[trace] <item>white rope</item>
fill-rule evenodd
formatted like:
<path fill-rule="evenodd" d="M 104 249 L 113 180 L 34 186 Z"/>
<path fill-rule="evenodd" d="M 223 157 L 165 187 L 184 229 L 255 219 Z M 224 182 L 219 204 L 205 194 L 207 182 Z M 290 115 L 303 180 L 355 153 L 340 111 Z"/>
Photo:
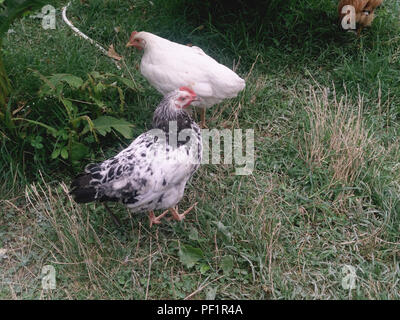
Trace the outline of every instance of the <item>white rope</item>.
<path fill-rule="evenodd" d="M 107 56 L 108 56 L 108 51 L 98 43 L 97 42 L 86 35 L 73 25 L 68 19 L 66 15 L 67 8 L 68 8 L 71 3 L 70 1 L 66 6 L 62 8 L 62 17 L 64 22 L 77 34 L 84 39 L 95 45 L 101 52 Z M 111 59 L 115 64 L 118 69 L 120 70 L 121 68 L 118 63 L 118 62 L 113 59 Z"/>

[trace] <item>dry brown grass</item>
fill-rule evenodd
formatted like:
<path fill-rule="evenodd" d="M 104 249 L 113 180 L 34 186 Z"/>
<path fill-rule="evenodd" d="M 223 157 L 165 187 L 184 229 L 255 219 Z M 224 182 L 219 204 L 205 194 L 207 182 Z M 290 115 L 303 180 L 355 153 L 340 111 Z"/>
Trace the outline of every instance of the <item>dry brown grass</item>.
<path fill-rule="evenodd" d="M 311 88 L 309 99 L 309 104 L 306 108 L 310 126 L 308 131 L 304 132 L 304 137 L 305 143 L 301 150 L 302 156 L 311 168 L 320 167 L 327 167 L 332 174 L 331 183 L 334 184 L 338 182 L 347 185 L 352 185 L 362 172 L 367 162 L 375 157 L 377 153 L 376 145 L 377 141 L 372 135 L 363 118 L 363 100 L 361 96 L 355 105 L 346 97 L 342 97 L 338 101 L 334 90 L 333 94 L 333 98 L 329 98 L 329 91 L 325 88 L 322 92 L 318 92 Z"/>
<path fill-rule="evenodd" d="M 112 275 L 104 269 L 103 246 L 96 229 L 92 225 L 93 222 L 90 216 L 91 211 L 86 207 L 77 205 L 69 195 L 67 186 L 63 183 L 51 184 L 37 184 L 33 184 L 26 188 L 25 196 L 28 204 L 28 210 L 32 212 L 37 218 L 39 224 L 35 231 L 40 239 L 35 237 L 35 245 L 41 247 L 49 253 L 46 262 L 63 269 L 69 279 L 69 285 L 65 286 L 65 293 L 68 297 L 68 288 L 74 284 L 86 279 L 97 296 L 104 294 L 98 290 L 103 287 L 100 283 L 106 279 L 111 283 L 113 282 Z M 52 231 L 48 233 L 44 232 L 47 229 Z"/>

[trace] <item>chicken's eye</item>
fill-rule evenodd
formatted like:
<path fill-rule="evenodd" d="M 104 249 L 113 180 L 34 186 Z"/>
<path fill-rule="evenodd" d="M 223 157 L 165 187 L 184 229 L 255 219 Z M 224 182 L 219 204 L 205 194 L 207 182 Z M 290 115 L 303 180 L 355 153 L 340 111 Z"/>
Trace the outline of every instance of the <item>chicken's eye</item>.
<path fill-rule="evenodd" d="M 183 101 L 186 99 L 184 97 L 179 97 L 181 98 L 178 100 Z"/>

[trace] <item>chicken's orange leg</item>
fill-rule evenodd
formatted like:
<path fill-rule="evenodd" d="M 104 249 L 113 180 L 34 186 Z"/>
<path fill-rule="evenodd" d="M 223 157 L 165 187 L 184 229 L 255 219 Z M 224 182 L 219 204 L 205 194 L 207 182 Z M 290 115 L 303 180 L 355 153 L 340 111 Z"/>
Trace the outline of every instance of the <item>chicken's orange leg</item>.
<path fill-rule="evenodd" d="M 150 226 L 151 228 L 153 224 L 159 224 L 161 223 L 161 219 L 170 211 L 168 210 L 165 211 L 157 217 L 155 216 L 154 211 L 150 211 L 149 214 Z"/>
<path fill-rule="evenodd" d="M 184 219 L 187 213 L 188 214 L 197 204 L 197 202 L 194 204 L 188 209 L 181 214 L 178 213 L 177 209 L 173 208 L 168 209 L 170 210 L 172 214 L 172 218 L 175 220 L 180 221 Z"/>

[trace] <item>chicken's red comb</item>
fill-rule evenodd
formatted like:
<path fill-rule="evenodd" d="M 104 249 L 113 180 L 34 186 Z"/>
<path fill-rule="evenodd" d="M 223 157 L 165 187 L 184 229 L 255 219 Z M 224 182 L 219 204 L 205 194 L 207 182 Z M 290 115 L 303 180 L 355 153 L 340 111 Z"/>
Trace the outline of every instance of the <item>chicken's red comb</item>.
<path fill-rule="evenodd" d="M 190 93 L 193 97 L 196 97 L 197 96 L 195 92 L 190 88 L 185 86 L 183 86 L 178 89 L 181 91 L 186 91 Z"/>

